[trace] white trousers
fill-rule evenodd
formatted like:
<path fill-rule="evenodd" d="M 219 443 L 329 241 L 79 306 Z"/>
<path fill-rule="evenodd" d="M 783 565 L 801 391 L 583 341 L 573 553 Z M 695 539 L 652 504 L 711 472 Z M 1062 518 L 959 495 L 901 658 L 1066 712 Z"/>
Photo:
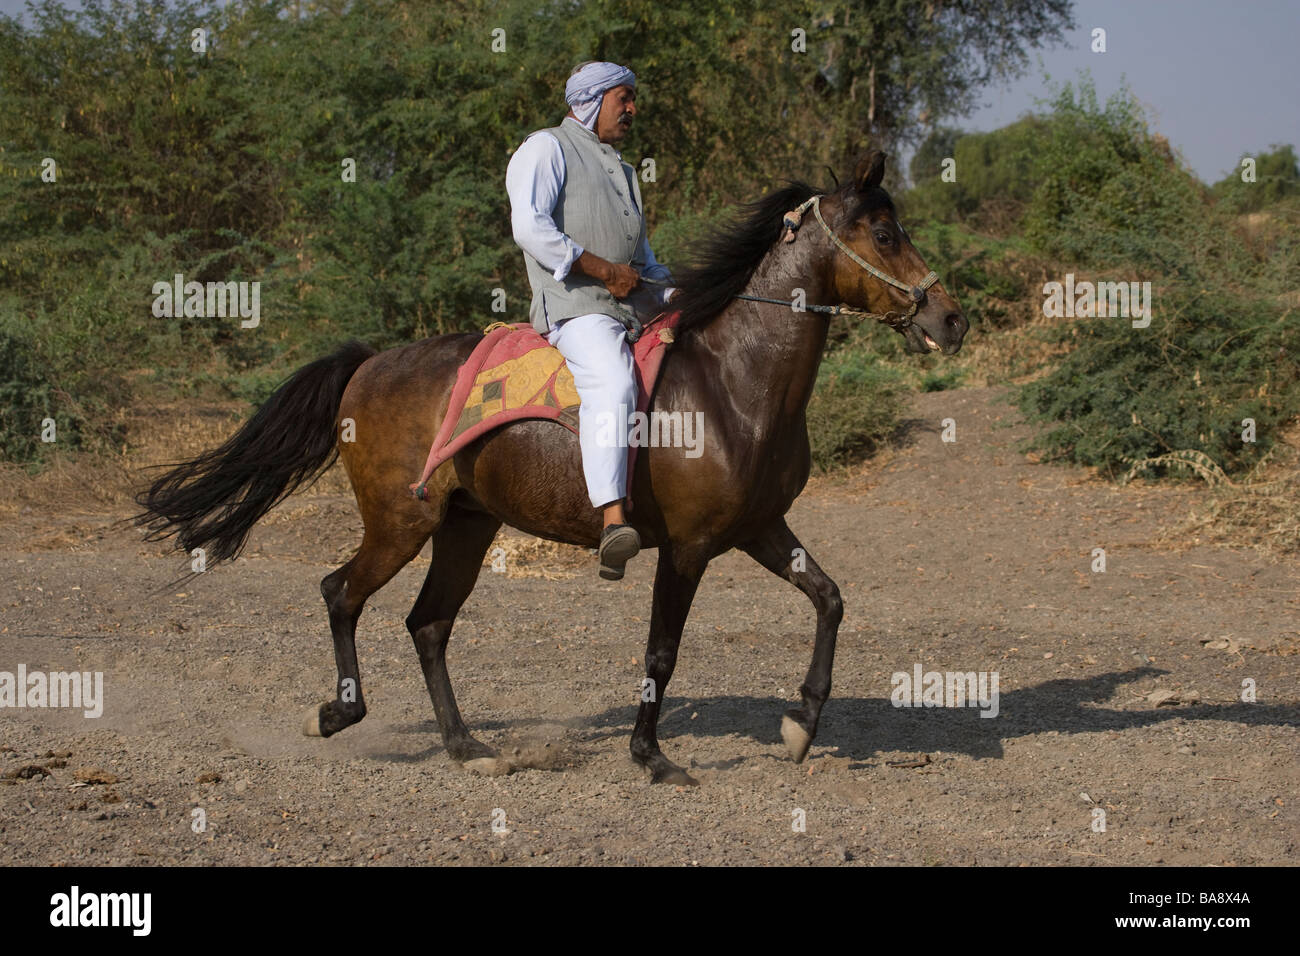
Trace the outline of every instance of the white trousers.
<path fill-rule="evenodd" d="M 627 446 L 628 414 L 636 408 L 636 387 L 633 355 L 625 337 L 625 328 L 616 318 L 602 314 L 587 314 L 562 321 L 547 336 L 549 342 L 562 353 L 572 374 L 581 403 L 579 415 L 579 434 L 584 474 L 591 503 L 597 508 L 622 499 L 627 491 Z M 614 441 L 610 441 L 612 423 Z"/>

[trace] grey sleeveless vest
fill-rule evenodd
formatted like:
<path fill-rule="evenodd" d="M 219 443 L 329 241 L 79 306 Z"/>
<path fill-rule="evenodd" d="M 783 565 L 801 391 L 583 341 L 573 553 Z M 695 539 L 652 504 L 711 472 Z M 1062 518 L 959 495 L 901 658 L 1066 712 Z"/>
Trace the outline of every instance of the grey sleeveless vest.
<path fill-rule="evenodd" d="M 629 264 L 639 272 L 646 265 L 639 252 L 646 234 L 641 197 L 634 169 L 621 161 L 613 146 L 601 143 L 595 134 L 575 121 L 566 120 L 559 126 L 545 130 L 558 140 L 565 160 L 566 175 L 552 214 L 556 226 L 584 249 L 613 263 Z M 529 321 L 543 335 L 563 319 L 593 313 L 620 316 L 612 295 L 599 280 L 573 272 L 558 282 L 550 271 L 525 252 L 527 273 L 533 294 Z"/>

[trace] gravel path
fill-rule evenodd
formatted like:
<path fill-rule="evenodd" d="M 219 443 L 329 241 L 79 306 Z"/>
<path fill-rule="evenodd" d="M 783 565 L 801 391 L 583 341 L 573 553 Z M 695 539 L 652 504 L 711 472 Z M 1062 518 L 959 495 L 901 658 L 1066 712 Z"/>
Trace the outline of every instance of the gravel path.
<path fill-rule="evenodd" d="M 790 526 L 841 587 L 846 603 L 832 695 L 807 764 L 790 763 L 779 740 L 778 723 L 809 662 L 814 616 L 805 598 L 737 552 L 719 558 L 706 575 L 687 628 L 660 730 L 665 752 L 701 780 L 700 788 L 651 787 L 627 754 L 643 655 L 654 559 L 640 556 L 620 583 L 599 581 L 590 555 L 506 537 L 506 573 L 485 572 L 453 635 L 449 664 L 467 722 L 522 767 L 508 777 L 475 777 L 446 758 L 404 621 L 427 565 L 422 556 L 370 601 L 357 639 L 369 717 L 328 741 L 301 736 L 302 714 L 330 694 L 335 674 L 318 580 L 352 552 L 361 530 L 350 496 L 327 492 L 291 498 L 257 528 L 245 557 L 181 587 L 159 590 L 183 565 L 112 522 L 123 516 L 11 509 L 0 515 L 0 671 L 103 671 L 104 711 L 96 720 L 69 709 L 0 709 L 0 854 L 16 864 L 638 864 L 1295 864 L 1300 837 L 1300 577 L 1295 566 L 1188 541 L 1175 548 L 1157 538 L 1193 502 L 1197 488 L 1111 488 L 1074 469 L 1031 464 L 1016 447 L 1027 431 L 996 388 L 918 395 L 906 447 L 849 478 L 813 482 L 790 514 Z M 893 707 L 891 675 L 921 671 L 997 673 L 997 717 L 983 718 L 978 707 Z M 955 420 L 957 442 L 941 441 L 943 419 Z M 1093 572 L 1093 548 L 1105 548 L 1106 571 Z M 1257 700 L 1243 701 L 1243 681 L 1253 681 Z"/>

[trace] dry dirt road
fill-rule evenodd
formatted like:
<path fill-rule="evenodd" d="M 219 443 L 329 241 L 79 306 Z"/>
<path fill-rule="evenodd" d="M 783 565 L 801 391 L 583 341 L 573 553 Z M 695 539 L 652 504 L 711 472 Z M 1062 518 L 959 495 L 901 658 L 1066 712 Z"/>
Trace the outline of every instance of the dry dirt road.
<path fill-rule="evenodd" d="M 97 720 L 66 709 L 0 709 L 0 857 L 17 864 L 894 864 L 1294 864 L 1300 840 L 1300 613 L 1295 566 L 1215 547 L 1163 545 L 1158 536 L 1194 498 L 1196 489 L 1114 489 L 1072 469 L 1032 464 L 1015 448 L 1027 431 L 996 389 L 918 395 L 907 446 L 847 479 L 815 481 L 791 512 L 790 525 L 842 588 L 846 604 L 831 698 L 807 764 L 788 761 L 777 728 L 809 662 L 814 615 L 802 596 L 737 552 L 716 560 L 703 580 L 660 726 L 665 751 L 702 781 L 698 788 L 653 787 L 627 756 L 655 562 L 643 555 L 619 584 L 600 581 L 588 553 L 506 540 L 506 573 L 485 572 L 451 640 L 450 667 L 468 723 L 524 768 L 494 779 L 464 772 L 445 757 L 404 620 L 427 564 L 421 557 L 374 598 L 361 620 L 358 645 L 370 716 L 328 741 L 300 735 L 303 713 L 332 693 L 335 671 L 317 582 L 357 545 L 360 526 L 350 497 L 335 492 L 293 497 L 258 528 L 243 559 L 151 597 L 183 564 L 113 525 L 119 514 L 12 508 L 0 516 L 0 671 L 102 671 L 105 703 Z M 969 707 L 901 708 L 891 705 L 891 674 L 924 670 L 998 674 L 997 717 Z M 941 442 L 941 419 L 957 421 L 957 442 Z M 1093 572 L 1093 548 L 1105 548 L 1106 571 Z"/>

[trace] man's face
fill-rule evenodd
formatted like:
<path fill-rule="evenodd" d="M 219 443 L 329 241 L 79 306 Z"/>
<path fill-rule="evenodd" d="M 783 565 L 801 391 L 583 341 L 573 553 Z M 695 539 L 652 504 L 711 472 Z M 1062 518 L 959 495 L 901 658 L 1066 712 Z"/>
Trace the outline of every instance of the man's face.
<path fill-rule="evenodd" d="M 635 100 L 636 92 L 634 88 L 626 85 L 621 85 L 608 90 L 604 95 L 596 124 L 596 133 L 602 143 L 611 144 L 618 143 L 626 136 L 636 112 Z"/>

